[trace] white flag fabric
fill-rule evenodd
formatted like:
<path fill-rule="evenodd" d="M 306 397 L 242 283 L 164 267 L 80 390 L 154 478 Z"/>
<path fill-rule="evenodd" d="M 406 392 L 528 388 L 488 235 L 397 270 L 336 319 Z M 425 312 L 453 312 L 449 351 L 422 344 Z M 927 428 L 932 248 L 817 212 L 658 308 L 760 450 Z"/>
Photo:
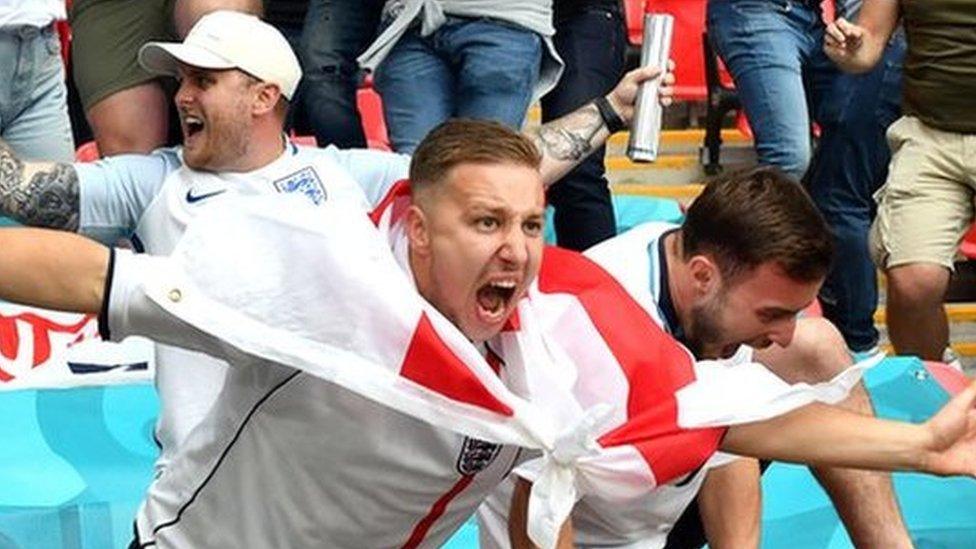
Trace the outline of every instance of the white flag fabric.
<path fill-rule="evenodd" d="M 594 262 L 574 252 L 552 248 L 545 250 L 540 276 L 502 333 L 488 346 L 499 354 L 512 388 L 501 382 L 489 360 L 418 293 L 396 257 L 407 248 L 400 222 L 410 200 L 407 186 L 399 184 L 371 217 L 327 204 L 314 208 L 290 196 L 244 200 L 212 209 L 191 224 L 166 267 L 144 282 L 145 292 L 158 305 L 243 353 L 297 368 L 431 424 L 494 443 L 513 444 L 542 451 L 543 459 L 530 499 L 529 534 L 540 547 L 553 547 L 559 528 L 580 496 L 591 492 L 610 499 L 632 498 L 700 467 L 717 448 L 727 425 L 767 417 L 824 396 L 819 388 L 782 386 L 763 398 L 780 404 L 765 416 L 760 402 L 739 402 L 747 414 L 737 414 L 734 398 L 717 407 L 695 399 L 715 397 L 715 389 L 695 387 L 717 378 L 700 374 L 689 352 L 662 331 L 627 289 Z M 182 291 L 181 300 L 171 299 L 174 280 Z M 736 376 L 722 375 L 721 383 L 733 383 Z M 727 385 L 721 391 L 734 393 L 736 389 Z"/>

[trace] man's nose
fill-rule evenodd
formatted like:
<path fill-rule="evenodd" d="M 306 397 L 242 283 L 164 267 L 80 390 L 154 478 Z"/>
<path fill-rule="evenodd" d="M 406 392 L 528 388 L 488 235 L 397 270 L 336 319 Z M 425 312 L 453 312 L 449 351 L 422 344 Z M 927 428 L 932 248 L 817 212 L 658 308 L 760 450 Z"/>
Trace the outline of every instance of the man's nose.
<path fill-rule="evenodd" d="M 192 94 L 187 83 L 184 79 L 178 88 L 174 98 L 177 107 L 189 105 L 192 101 Z"/>
<path fill-rule="evenodd" d="M 500 258 L 516 267 L 520 267 L 526 264 L 528 260 L 528 251 L 527 247 L 528 239 L 520 227 L 514 227 L 506 232 L 504 240 L 499 251 Z"/>

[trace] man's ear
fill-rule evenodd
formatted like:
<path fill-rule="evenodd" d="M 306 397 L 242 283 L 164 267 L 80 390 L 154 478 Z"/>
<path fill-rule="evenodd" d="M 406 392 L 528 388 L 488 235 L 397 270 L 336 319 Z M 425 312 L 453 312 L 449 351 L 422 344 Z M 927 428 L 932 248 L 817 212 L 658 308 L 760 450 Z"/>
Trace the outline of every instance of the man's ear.
<path fill-rule="evenodd" d="M 717 265 L 712 258 L 706 255 L 695 255 L 690 258 L 687 264 L 692 281 L 696 297 L 700 297 L 710 295 L 721 285 L 721 275 Z"/>
<path fill-rule="evenodd" d="M 258 83 L 259 88 L 256 100 L 252 108 L 254 115 L 263 115 L 273 110 L 282 96 L 281 92 L 276 84 Z"/>
<path fill-rule="evenodd" d="M 410 206 L 406 218 L 406 232 L 410 248 L 413 253 L 423 256 L 429 254 L 430 244 L 430 237 L 428 220 L 425 214 L 421 208 L 415 204 Z"/>

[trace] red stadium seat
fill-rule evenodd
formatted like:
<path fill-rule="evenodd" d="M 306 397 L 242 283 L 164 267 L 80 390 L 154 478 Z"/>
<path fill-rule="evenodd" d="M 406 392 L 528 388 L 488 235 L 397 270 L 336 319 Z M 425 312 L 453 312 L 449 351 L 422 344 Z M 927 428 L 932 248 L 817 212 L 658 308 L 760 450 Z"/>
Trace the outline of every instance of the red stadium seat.
<path fill-rule="evenodd" d="M 706 0 L 645 0 L 644 13 L 669 13 L 675 18 L 671 48 L 671 58 L 676 61 L 675 78 L 675 99 L 687 101 L 706 101 L 708 94 L 705 77 L 704 55 L 701 40 L 705 25 Z"/>
<path fill-rule="evenodd" d="M 964 390 L 973 381 L 963 373 L 949 365 L 941 362 L 925 361 L 924 365 L 927 371 L 935 378 L 938 383 L 945 391 L 951 395 L 955 395 Z"/>
<path fill-rule="evenodd" d="M 391 148 L 383 114 L 382 101 L 380 97 L 368 83 L 357 91 L 357 105 L 361 116 L 364 132 L 369 148 L 390 151 Z"/>
<path fill-rule="evenodd" d="M 642 42 L 643 24 L 644 13 L 668 13 L 675 18 L 670 57 L 676 61 L 675 79 L 675 98 L 679 100 L 694 101 L 704 101 L 707 96 L 702 49 L 699 41 L 705 25 L 705 0 L 624 0 L 625 16 L 627 27 L 628 40 L 631 47 L 639 49 Z"/>
<path fill-rule="evenodd" d="M 61 52 L 64 65 L 67 68 L 69 64 L 71 37 L 71 29 L 67 20 L 59 20 L 55 22 L 55 28 L 59 37 L 61 48 Z M 72 0 L 66 0 L 65 5 L 66 11 L 70 13 L 72 2 Z"/>
<path fill-rule="evenodd" d="M 317 142 L 315 136 L 309 135 L 298 135 L 293 132 L 290 136 L 290 140 L 294 143 L 304 146 L 315 147 L 317 146 Z"/>
<path fill-rule="evenodd" d="M 976 260 L 976 224 L 974 224 L 964 236 L 960 246 L 960 252 L 967 258 L 971 260 Z"/>
<path fill-rule="evenodd" d="M 675 78 L 675 99 L 686 101 L 705 101 L 707 110 L 705 145 L 707 149 L 706 172 L 713 173 L 718 172 L 721 143 L 721 128 L 726 113 L 730 111 L 740 111 L 737 124 L 751 134 L 738 100 L 731 77 L 708 43 L 705 27 L 706 0 L 644 0 L 642 12 L 647 13 L 670 13 L 675 19 L 670 57 L 676 61 Z M 625 0 L 628 35 L 632 45 L 639 46 L 642 36 L 642 15 L 636 10 L 640 3 L 634 0 Z"/>
<path fill-rule="evenodd" d="M 830 0 L 823 0 L 821 4 L 822 13 L 822 17 L 825 22 L 829 24 L 831 22 L 835 19 L 835 6 L 834 1 Z"/>
<path fill-rule="evenodd" d="M 736 128 L 744 135 L 751 139 L 753 138 L 753 133 L 750 126 L 747 118 L 743 110 L 739 110 L 737 113 L 736 122 Z"/>
<path fill-rule="evenodd" d="M 628 41 L 631 46 L 639 47 L 642 42 L 644 6 L 644 0 L 623 0 L 624 13 L 625 17 Z"/>
<path fill-rule="evenodd" d="M 79 146 L 76 150 L 75 159 L 79 162 L 93 162 L 99 160 L 100 154 L 96 141 L 88 141 Z"/>
<path fill-rule="evenodd" d="M 70 54 L 71 30 L 67 20 L 59 20 L 55 22 L 55 28 L 58 34 L 60 43 L 62 60 L 65 67 L 68 67 Z"/>

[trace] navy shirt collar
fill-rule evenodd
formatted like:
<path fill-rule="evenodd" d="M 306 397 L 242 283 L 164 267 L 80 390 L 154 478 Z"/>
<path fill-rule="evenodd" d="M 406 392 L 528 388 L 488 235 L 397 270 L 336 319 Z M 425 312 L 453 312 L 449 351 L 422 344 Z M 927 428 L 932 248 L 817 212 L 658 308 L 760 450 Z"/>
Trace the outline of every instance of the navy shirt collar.
<path fill-rule="evenodd" d="M 666 248 L 665 243 L 668 236 L 675 233 L 678 229 L 676 228 L 663 233 L 658 240 L 659 272 L 659 284 L 658 307 L 664 322 L 673 337 L 681 343 L 687 346 L 684 331 L 676 311 L 674 305 L 670 292 L 668 281 L 668 268 Z"/>

